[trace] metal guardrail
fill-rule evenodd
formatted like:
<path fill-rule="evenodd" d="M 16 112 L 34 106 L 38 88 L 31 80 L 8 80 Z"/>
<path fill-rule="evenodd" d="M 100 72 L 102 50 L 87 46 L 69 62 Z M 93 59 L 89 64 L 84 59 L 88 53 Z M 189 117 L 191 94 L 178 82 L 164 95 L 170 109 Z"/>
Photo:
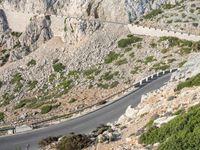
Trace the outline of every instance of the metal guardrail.
<path fill-rule="evenodd" d="M 135 87 L 136 88 L 142 87 L 143 86 L 156 77 L 156 78 L 167 74 L 170 73 L 174 72 L 178 69 L 169 69 L 171 70 L 167 70 L 160 72 L 156 72 L 158 73 L 149 76 L 141 80 L 137 83 L 132 86 L 130 86 L 127 88 L 108 97 L 102 100 L 104 102 L 106 102 L 112 98 L 113 98 L 118 95 L 130 89 Z M 80 113 L 78 112 L 83 112 L 84 110 L 89 109 L 95 106 L 101 105 L 101 102 L 99 102 L 97 103 L 92 105 L 84 108 L 82 109 L 80 109 L 71 113 L 65 114 L 64 115 L 56 116 L 40 121 L 32 124 L 33 129 L 34 128 L 37 128 L 37 124 L 38 125 L 42 123 L 46 122 L 60 118 L 66 118 L 66 117 L 68 118 L 75 114 Z"/>
<path fill-rule="evenodd" d="M 167 70 L 159 72 L 156 73 L 146 77 L 142 79 L 138 82 L 131 86 L 130 86 L 127 88 L 106 98 L 103 100 L 101 101 L 106 102 L 112 98 L 113 98 L 118 95 L 126 91 L 131 89 L 132 88 L 138 88 L 142 87 L 150 82 L 156 78 L 160 77 L 167 74 L 174 72 L 179 69 L 174 68 L 174 69 Z M 50 118 L 45 119 L 41 121 L 36 122 L 31 125 L 33 129 L 39 128 L 42 123 L 54 120 L 56 119 L 67 118 L 71 117 L 71 116 L 80 112 L 82 112 L 87 109 L 89 109 L 95 106 L 101 105 L 101 102 L 99 102 L 97 103 L 92 105 L 75 111 L 70 113 L 57 116 L 54 116 Z M 11 127 L 0 128 L 0 131 L 6 131 L 11 130 L 15 131 L 15 127 L 13 126 L 9 126 Z"/>
<path fill-rule="evenodd" d="M 142 86 L 152 80 L 156 77 L 156 78 L 160 76 L 165 75 L 169 73 L 171 73 L 176 71 L 179 70 L 175 68 L 173 69 L 167 70 L 160 72 L 155 73 L 157 74 L 153 74 L 149 76 L 148 76 L 145 78 L 144 78 L 134 85 L 136 87 L 138 87 Z"/>

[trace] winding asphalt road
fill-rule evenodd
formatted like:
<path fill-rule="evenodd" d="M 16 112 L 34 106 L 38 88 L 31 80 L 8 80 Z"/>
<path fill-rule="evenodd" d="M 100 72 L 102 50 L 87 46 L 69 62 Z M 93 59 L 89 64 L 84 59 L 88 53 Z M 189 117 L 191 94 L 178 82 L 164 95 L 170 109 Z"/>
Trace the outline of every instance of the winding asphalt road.
<path fill-rule="evenodd" d="M 0 150 L 15 150 L 20 147 L 22 150 L 26 150 L 26 145 L 30 143 L 30 147 L 29 150 L 37 150 L 38 148 L 38 141 L 45 137 L 63 135 L 71 132 L 80 133 L 87 133 L 94 129 L 98 126 L 98 125 L 116 121 L 125 111 L 128 106 L 131 105 L 134 107 L 136 107 L 140 101 L 142 95 L 159 88 L 165 84 L 170 78 L 171 74 L 167 74 L 154 80 L 142 87 L 135 91 L 124 96 L 117 101 L 114 102 L 102 108 L 87 114 L 74 119 L 69 120 L 65 122 L 45 128 L 43 128 L 24 133 L 12 135 L 13 136 L 6 136 L 0 137 Z"/>

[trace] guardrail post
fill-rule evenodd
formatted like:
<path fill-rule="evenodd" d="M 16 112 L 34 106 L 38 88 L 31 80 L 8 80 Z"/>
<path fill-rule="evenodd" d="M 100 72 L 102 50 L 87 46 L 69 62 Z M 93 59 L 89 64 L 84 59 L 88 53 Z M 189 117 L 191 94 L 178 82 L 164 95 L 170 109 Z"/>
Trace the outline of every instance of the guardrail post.
<path fill-rule="evenodd" d="M 146 77 L 146 82 L 148 82 L 148 77 Z"/>
<path fill-rule="evenodd" d="M 154 75 L 151 75 L 151 79 L 155 78 L 154 77 Z"/>
<path fill-rule="evenodd" d="M 140 85 L 142 85 L 142 80 L 140 80 Z"/>
<path fill-rule="evenodd" d="M 165 72 L 165 71 L 163 71 L 162 73 L 164 76 Z"/>
<path fill-rule="evenodd" d="M 170 69 L 170 73 L 173 72 L 173 69 Z"/>
<path fill-rule="evenodd" d="M 159 76 L 159 72 L 157 72 L 156 75 Z"/>

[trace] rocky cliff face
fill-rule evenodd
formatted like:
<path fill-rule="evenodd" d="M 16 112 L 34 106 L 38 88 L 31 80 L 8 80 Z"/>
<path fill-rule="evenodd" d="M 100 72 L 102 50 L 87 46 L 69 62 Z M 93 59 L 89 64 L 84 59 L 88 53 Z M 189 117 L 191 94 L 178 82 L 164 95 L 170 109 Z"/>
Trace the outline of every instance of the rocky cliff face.
<path fill-rule="evenodd" d="M 18 50 L 15 49 L 11 51 L 10 61 L 14 61 L 18 59 L 20 59 L 27 55 L 31 52 L 38 48 L 39 46 L 48 40 L 51 39 L 52 35 L 52 33 L 50 27 L 51 22 L 49 18 L 47 17 L 35 17 L 33 18 L 32 18 L 29 25 L 26 30 L 19 38 L 19 43 Z"/>
<path fill-rule="evenodd" d="M 78 20 L 76 19 L 66 19 L 65 23 L 64 36 L 65 41 L 69 43 L 75 43 L 81 41 L 85 39 L 91 35 L 97 30 L 101 28 L 101 29 L 103 28 L 103 24 L 99 23 L 101 22 L 95 21 Z"/>
<path fill-rule="evenodd" d="M 31 52 L 38 48 L 41 44 L 48 40 L 52 37 L 52 33 L 50 28 L 51 22 L 49 18 L 47 17 L 35 17 L 31 18 L 30 24 L 27 27 L 25 32 L 23 33 L 16 32 L 12 31 L 9 27 L 9 23 L 7 20 L 6 15 L 3 10 L 0 10 L 0 43 L 1 49 L 4 51 L 1 51 L 1 56 L 0 61 L 1 59 L 0 65 L 2 65 L 6 63 L 9 58 L 10 61 L 14 61 L 22 58 L 27 55 Z"/>
<path fill-rule="evenodd" d="M 200 73 L 200 54 L 198 53 L 193 53 L 193 55 L 192 53 L 188 59 L 188 61 L 182 68 L 181 67 L 179 71 L 173 74 L 172 79 L 179 80 L 184 80 L 188 78 L 190 78 L 194 76 L 199 73 Z"/>
<path fill-rule="evenodd" d="M 63 32 L 65 41 L 70 43 L 82 41 L 84 39 L 85 39 L 97 30 L 98 30 L 101 25 L 101 28 L 103 24 L 99 22 L 82 20 L 78 18 L 91 19 L 98 19 L 104 21 L 118 22 L 123 23 L 127 23 L 131 22 L 135 20 L 142 15 L 149 12 L 153 9 L 159 8 L 162 4 L 169 3 L 175 3 L 181 0 L 122 0 L 124 1 L 118 0 L 113 1 L 107 0 L 78 0 L 74 1 L 66 0 L 45 0 L 41 1 L 29 0 L 6 0 L 1 4 L 5 9 L 27 13 L 40 13 L 44 14 L 48 13 L 62 16 L 62 15 L 66 16 L 65 24 L 65 28 Z M 33 30 L 30 28 L 34 28 L 34 25 L 29 26 L 30 30 Z M 46 35 L 52 33 L 47 33 L 46 31 Z M 79 17 L 76 19 L 74 18 Z"/>
<path fill-rule="evenodd" d="M 109 20 L 121 22 L 126 22 L 135 20 L 138 17 L 152 9 L 155 9 L 160 7 L 160 5 L 167 3 L 173 3 L 173 4 L 181 0 L 117 0 L 113 1 L 109 0 L 78 0 L 74 1 L 66 0 L 45 0 L 41 1 L 29 0 L 6 0 L 2 3 L 4 7 L 9 9 L 28 12 L 41 13 L 49 12 L 54 14 L 70 16 L 86 17 L 95 18 L 99 18 L 103 20 Z"/>
<path fill-rule="evenodd" d="M 3 10 L 0 10 L 0 33 L 4 33 L 5 32 L 9 29 L 8 22 L 6 18 L 6 16 Z"/>

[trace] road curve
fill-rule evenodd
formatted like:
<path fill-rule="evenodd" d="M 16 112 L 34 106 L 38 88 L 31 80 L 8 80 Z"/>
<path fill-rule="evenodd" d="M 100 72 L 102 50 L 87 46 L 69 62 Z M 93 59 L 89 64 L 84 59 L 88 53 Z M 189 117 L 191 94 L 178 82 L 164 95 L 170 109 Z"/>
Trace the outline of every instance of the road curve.
<path fill-rule="evenodd" d="M 116 121 L 125 111 L 128 106 L 131 105 L 134 107 L 136 107 L 140 101 L 142 95 L 159 88 L 164 85 L 167 81 L 169 81 L 171 74 L 167 74 L 154 80 L 137 90 L 124 96 L 117 101 L 106 106 L 93 112 L 87 114 L 74 119 L 69 120 L 56 125 L 53 125 L 46 128 L 37 129 L 30 132 L 23 133 L 10 136 L 6 136 L 0 137 L 0 150 L 16 150 L 19 146 L 22 150 L 26 150 L 26 145 L 30 143 L 30 147 L 29 150 L 36 150 L 38 149 L 37 145 L 38 141 L 45 137 L 63 135 L 71 132 L 80 133 L 87 133 L 89 132 L 96 127 L 101 124 L 103 124 Z"/>

